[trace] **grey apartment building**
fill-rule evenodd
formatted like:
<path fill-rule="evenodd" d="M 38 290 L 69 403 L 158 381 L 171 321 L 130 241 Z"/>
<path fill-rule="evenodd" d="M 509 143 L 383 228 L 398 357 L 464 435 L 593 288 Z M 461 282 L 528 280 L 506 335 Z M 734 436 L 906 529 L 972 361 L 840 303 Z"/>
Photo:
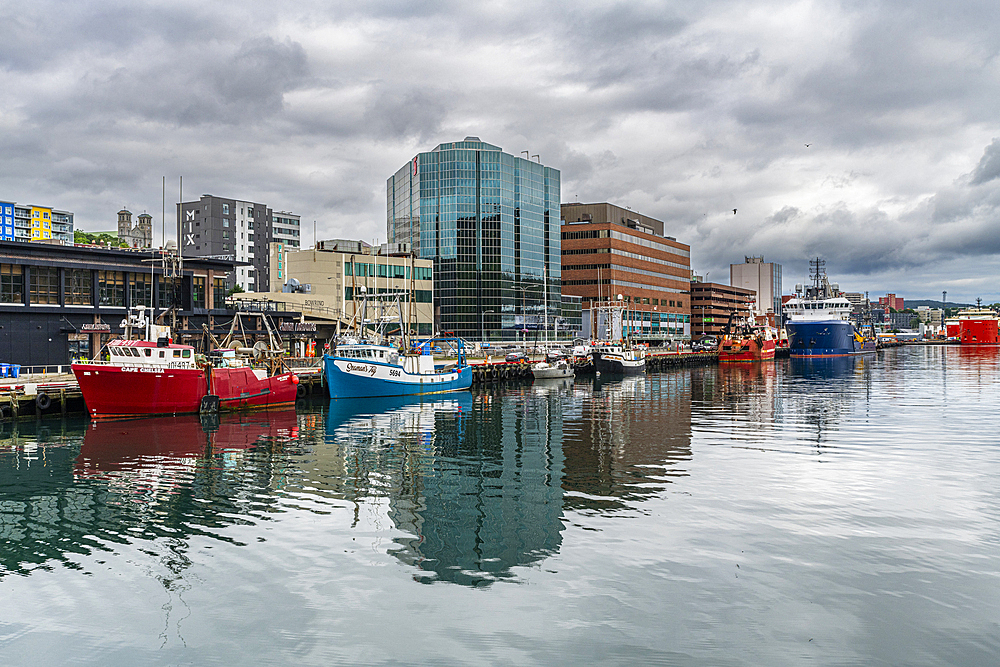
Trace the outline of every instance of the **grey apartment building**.
<path fill-rule="evenodd" d="M 554 331 L 561 313 L 560 171 L 535 161 L 513 155 L 476 137 L 466 137 L 463 141 L 444 143 L 429 151 L 417 154 L 387 180 L 387 241 L 434 262 L 434 318 L 440 330 L 479 340 L 511 340 L 524 337 L 528 331 Z"/>
<path fill-rule="evenodd" d="M 226 198 L 205 194 L 199 200 L 179 203 L 178 208 L 178 222 L 180 245 L 183 256 L 228 259 L 236 262 L 236 267 L 229 277 L 230 287 L 238 285 L 248 292 L 265 292 L 270 290 L 269 269 L 269 243 L 273 240 L 272 221 L 272 211 L 264 204 Z"/>

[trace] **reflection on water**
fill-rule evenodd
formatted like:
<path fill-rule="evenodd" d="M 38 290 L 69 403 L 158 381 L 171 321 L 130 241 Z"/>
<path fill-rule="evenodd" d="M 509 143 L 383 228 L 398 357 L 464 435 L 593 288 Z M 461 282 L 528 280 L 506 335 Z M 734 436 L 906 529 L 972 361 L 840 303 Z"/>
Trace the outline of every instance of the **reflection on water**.
<path fill-rule="evenodd" d="M 691 459 L 691 377 L 686 373 L 626 377 L 615 380 L 597 379 L 592 386 L 583 385 L 578 410 L 565 418 L 563 446 L 566 471 L 562 487 L 567 491 L 565 508 L 600 512 L 619 510 L 629 506 L 629 502 L 658 494 L 673 478 L 685 475 L 684 462 Z"/>
<path fill-rule="evenodd" d="M 189 536 L 206 534 L 223 540 L 219 528 L 244 520 L 238 517 L 269 505 L 266 474 L 244 475 L 244 470 L 263 471 L 274 447 L 291 441 L 299 435 L 294 411 L 225 416 L 206 421 L 196 416 L 185 416 L 80 424 L 82 439 L 71 423 L 59 445 L 47 446 L 34 442 L 22 424 L 0 449 L 0 507 L 1 571 L 25 573 L 52 560 L 71 564 L 70 555 L 104 551 L 135 539 L 152 540 L 170 537 L 172 549 Z"/>
<path fill-rule="evenodd" d="M 585 663 L 597 660 L 625 664 L 994 664 L 1000 656 L 996 536 L 1000 531 L 1000 453 L 989 428 L 1000 416 L 1000 349 L 921 347 L 855 357 L 702 367 L 636 377 L 563 380 L 412 398 L 322 402 L 294 411 L 95 423 L 53 421 L 0 427 L 0 584 L 13 603 L 0 608 L 0 655 L 31 655 L 35 645 L 61 647 L 81 663 L 94 664 L 128 646 L 118 664 L 233 664 Z M 185 647 L 158 655 L 168 625 Z M 91 615 L 101 618 L 84 643 L 71 629 L 89 625 Z M 144 614 L 155 617 L 152 637 L 135 620 Z M 118 608 L 119 590 L 131 604 Z"/>

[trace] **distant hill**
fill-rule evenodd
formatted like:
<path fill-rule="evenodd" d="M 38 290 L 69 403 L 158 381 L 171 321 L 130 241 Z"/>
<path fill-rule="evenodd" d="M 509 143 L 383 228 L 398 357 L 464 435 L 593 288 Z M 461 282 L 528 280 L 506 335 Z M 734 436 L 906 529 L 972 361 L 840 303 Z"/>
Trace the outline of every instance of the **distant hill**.
<path fill-rule="evenodd" d="M 931 308 L 963 308 L 970 307 L 975 304 L 958 303 L 954 302 L 945 302 L 934 300 L 918 300 L 904 299 L 904 303 L 906 307 L 915 309 L 920 306 L 927 306 Z"/>

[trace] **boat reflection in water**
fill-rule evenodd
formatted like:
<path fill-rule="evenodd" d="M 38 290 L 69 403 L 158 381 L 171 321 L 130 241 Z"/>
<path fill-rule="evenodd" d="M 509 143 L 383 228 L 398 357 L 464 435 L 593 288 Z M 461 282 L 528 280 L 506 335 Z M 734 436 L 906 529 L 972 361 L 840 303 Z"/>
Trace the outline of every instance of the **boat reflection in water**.
<path fill-rule="evenodd" d="M 352 405 L 343 400 L 331 402 L 327 425 L 327 458 L 340 459 L 344 464 L 345 495 L 369 505 L 372 498 L 386 497 L 389 519 L 407 536 L 395 538 L 391 554 L 414 569 L 414 580 L 428 583 L 443 581 L 478 587 L 515 576 L 511 568 L 532 564 L 557 551 L 561 542 L 561 463 L 559 423 L 547 408 L 561 399 L 535 395 L 528 391 L 514 397 L 485 394 L 476 397 L 464 392 L 449 395 L 358 401 Z"/>
<path fill-rule="evenodd" d="M 576 384 L 577 389 L 586 386 L 587 391 L 579 406 L 579 413 L 565 416 L 563 450 L 565 465 L 563 487 L 566 492 L 564 508 L 569 511 L 615 514 L 633 508 L 637 502 L 663 492 L 675 478 L 687 475 L 686 464 L 691 458 L 691 376 L 686 373 L 664 373 L 612 379 L 601 376 L 591 386 Z"/>
<path fill-rule="evenodd" d="M 84 435 L 83 442 L 74 467 L 74 474 L 82 476 L 100 475 L 115 472 L 131 472 L 154 465 L 183 466 L 195 466 L 201 460 L 229 452 L 245 450 L 267 440 L 289 440 L 299 436 L 295 409 L 263 412 L 258 414 L 187 415 L 116 421 L 91 422 Z"/>
<path fill-rule="evenodd" d="M 283 454 L 283 449 L 301 437 L 294 410 L 228 414 L 203 421 L 198 415 L 84 423 L 66 422 L 60 435 L 50 426 L 38 426 L 35 435 L 27 424 L 17 425 L 14 434 L 0 442 L 0 491 L 6 504 L 0 526 L 0 572 L 25 573 L 54 561 L 73 565 L 81 556 L 95 552 L 116 552 L 121 546 L 141 539 L 149 550 L 161 551 L 165 581 L 181 579 L 191 561 L 187 555 L 190 537 L 196 535 L 227 541 L 226 527 L 251 522 L 277 500 L 270 496 L 272 462 Z"/>
<path fill-rule="evenodd" d="M 867 394 L 860 404 L 864 406 L 871 401 L 872 365 L 878 362 L 875 355 L 854 355 L 845 357 L 794 359 L 789 360 L 788 384 L 791 391 L 783 392 L 786 402 L 785 411 L 804 426 L 804 439 L 810 442 L 820 451 L 830 437 L 830 432 L 836 430 L 844 419 L 847 411 L 858 404 L 859 392 Z M 880 363 L 893 363 L 884 360 Z"/>

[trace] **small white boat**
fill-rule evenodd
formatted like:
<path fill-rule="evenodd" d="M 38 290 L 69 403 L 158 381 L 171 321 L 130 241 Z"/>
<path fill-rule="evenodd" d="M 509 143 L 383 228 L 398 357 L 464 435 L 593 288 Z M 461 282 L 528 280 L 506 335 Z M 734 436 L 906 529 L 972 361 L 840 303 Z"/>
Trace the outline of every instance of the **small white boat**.
<path fill-rule="evenodd" d="M 574 368 L 565 360 L 559 360 L 552 363 L 544 361 L 538 363 L 532 366 L 532 372 L 535 379 L 554 379 L 571 378 L 575 376 Z"/>

